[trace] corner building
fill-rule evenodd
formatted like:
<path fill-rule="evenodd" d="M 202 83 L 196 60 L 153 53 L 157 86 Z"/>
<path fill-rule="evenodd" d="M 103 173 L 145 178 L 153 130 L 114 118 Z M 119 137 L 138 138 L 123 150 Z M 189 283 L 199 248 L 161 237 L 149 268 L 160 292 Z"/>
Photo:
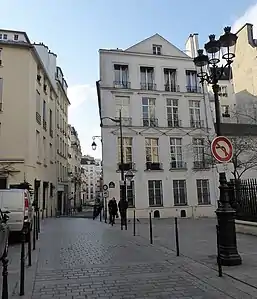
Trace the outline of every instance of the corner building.
<path fill-rule="evenodd" d="M 127 185 L 127 198 L 129 205 L 128 215 L 130 218 L 135 207 L 137 217 L 147 217 L 150 210 L 163 217 L 182 216 L 190 217 L 213 216 L 216 208 L 217 196 L 216 169 L 212 168 L 206 156 L 209 149 L 204 141 L 208 136 L 214 134 L 214 130 L 210 107 L 205 101 L 192 58 L 187 55 L 158 34 L 144 40 L 125 50 L 117 49 L 110 50 L 100 49 L 100 87 L 98 91 L 99 109 L 102 125 L 101 131 L 102 139 L 102 157 L 103 183 L 108 185 L 112 180 L 115 184 L 115 188 L 109 190 L 109 198 L 115 196 L 119 201 L 120 195 L 120 170 L 122 166 L 120 162 L 120 133 L 118 123 L 112 122 L 108 117 L 119 119 L 120 109 L 122 114 L 123 141 L 124 151 L 124 171 L 132 170 L 134 174 L 133 182 Z"/>

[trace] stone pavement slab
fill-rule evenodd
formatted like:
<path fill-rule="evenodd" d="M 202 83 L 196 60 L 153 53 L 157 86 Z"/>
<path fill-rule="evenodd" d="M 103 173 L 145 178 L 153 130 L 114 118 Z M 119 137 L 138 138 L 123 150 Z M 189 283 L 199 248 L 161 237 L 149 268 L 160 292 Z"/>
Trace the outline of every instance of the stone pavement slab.
<path fill-rule="evenodd" d="M 216 260 L 216 219 L 213 218 L 189 219 L 178 219 L 180 251 L 182 255 L 189 257 L 197 261 L 205 264 L 212 268 L 217 269 Z M 257 288 L 257 237 L 238 233 L 237 236 L 238 250 L 243 260 L 243 265 L 232 267 L 223 267 L 224 272 Z M 162 246 L 169 249 L 175 250 L 175 230 L 174 219 L 153 219 L 153 226 L 154 244 Z M 149 226 L 148 219 L 140 219 L 140 223 L 137 223 L 137 235 L 149 239 Z M 129 225 L 129 229 L 132 235 L 132 224 L 130 221 Z"/>
<path fill-rule="evenodd" d="M 33 296 L 28 298 L 39 299 L 54 298 L 58 299 L 65 298 L 115 298 L 179 298 L 183 299 L 192 298 L 196 299 L 205 298 L 240 298 L 244 299 L 257 298 L 257 291 L 241 283 L 235 283 L 230 277 L 218 278 L 215 271 L 184 257 L 176 257 L 172 251 L 156 245 L 150 245 L 147 240 L 140 237 L 132 237 L 130 231 L 120 231 L 118 227 L 112 227 L 104 223 L 87 219 L 69 218 L 61 218 L 57 219 L 49 219 L 44 223 L 40 237 L 37 267 L 33 284 Z"/>

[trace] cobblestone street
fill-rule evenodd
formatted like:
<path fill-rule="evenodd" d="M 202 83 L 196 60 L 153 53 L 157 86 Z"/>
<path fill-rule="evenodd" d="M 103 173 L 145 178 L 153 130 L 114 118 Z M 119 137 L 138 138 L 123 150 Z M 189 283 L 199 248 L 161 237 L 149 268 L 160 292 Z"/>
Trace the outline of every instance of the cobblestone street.
<path fill-rule="evenodd" d="M 131 231 L 120 231 L 118 226 L 112 227 L 96 220 L 73 218 L 61 218 L 57 219 L 48 219 L 43 222 L 40 240 L 37 244 L 39 258 L 26 277 L 26 292 L 24 298 L 42 299 L 51 298 L 59 299 L 64 298 L 99 298 L 181 298 L 185 299 L 216 298 L 257 298 L 257 291 L 228 277 L 219 278 L 216 271 L 185 257 L 176 257 L 173 251 L 151 244 L 144 238 L 131 236 Z"/>

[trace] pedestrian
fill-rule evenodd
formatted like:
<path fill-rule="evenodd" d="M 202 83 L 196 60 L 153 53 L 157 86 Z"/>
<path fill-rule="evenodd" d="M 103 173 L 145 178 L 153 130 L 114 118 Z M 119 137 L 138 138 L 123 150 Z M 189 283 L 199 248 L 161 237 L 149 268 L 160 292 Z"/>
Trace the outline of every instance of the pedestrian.
<path fill-rule="evenodd" d="M 118 212 L 118 208 L 117 203 L 115 197 L 114 197 L 109 201 L 108 205 L 109 213 L 109 222 L 111 225 L 115 224 L 115 218 Z"/>
<path fill-rule="evenodd" d="M 128 207 L 128 203 L 129 202 L 120 200 L 118 204 L 119 211 L 121 219 L 121 228 L 122 230 L 124 225 L 125 227 L 125 229 L 127 229 L 127 225 L 126 212 Z"/>

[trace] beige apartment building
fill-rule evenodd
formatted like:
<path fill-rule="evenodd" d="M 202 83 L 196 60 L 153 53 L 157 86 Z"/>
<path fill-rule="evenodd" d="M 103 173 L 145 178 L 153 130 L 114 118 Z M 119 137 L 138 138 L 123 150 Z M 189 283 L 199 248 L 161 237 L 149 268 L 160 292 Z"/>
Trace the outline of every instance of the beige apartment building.
<path fill-rule="evenodd" d="M 233 73 L 233 77 L 235 93 L 242 92 L 240 91 L 247 90 L 250 94 L 257 95 L 257 42 L 255 38 L 254 40 L 253 33 L 253 25 L 248 23 L 247 23 L 236 33 L 238 37 L 236 46 L 235 50 L 235 57 L 234 61 L 232 65 Z"/>
<path fill-rule="evenodd" d="M 67 111 L 69 103 L 65 89 L 65 80 L 59 76 L 60 71 L 56 66 L 56 54 L 52 53 L 45 45 L 41 44 L 36 45 L 31 43 L 26 33 L 8 30 L 0 30 L 0 188 L 8 188 L 25 181 L 29 182 L 34 190 L 34 196 L 38 204 L 43 217 L 54 215 L 58 206 L 60 184 L 67 180 L 67 143 L 65 135 L 67 131 Z M 61 200 L 64 200 L 63 190 Z"/>

